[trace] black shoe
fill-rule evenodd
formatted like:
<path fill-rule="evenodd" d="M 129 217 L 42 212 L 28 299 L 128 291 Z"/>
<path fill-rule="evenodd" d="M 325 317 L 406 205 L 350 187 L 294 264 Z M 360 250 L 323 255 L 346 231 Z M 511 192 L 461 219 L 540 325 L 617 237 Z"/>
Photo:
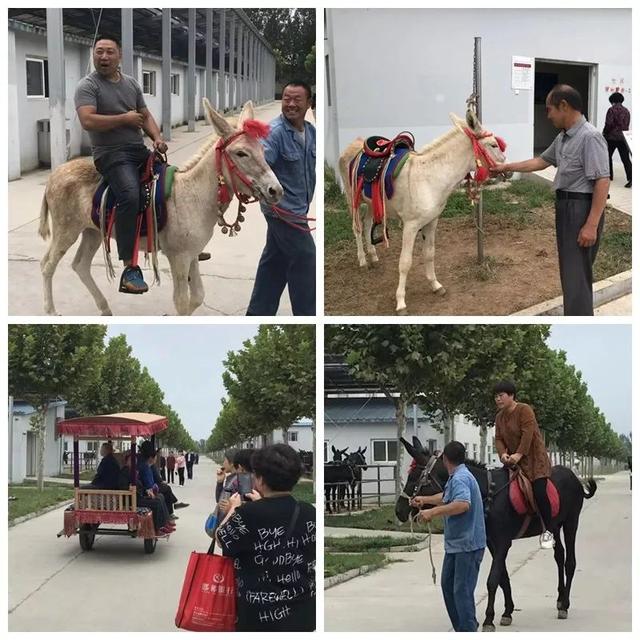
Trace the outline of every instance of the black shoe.
<path fill-rule="evenodd" d="M 176 509 L 185 508 L 189 506 L 189 503 L 177 502 L 179 503 L 174 504 L 174 509 Z"/>
<path fill-rule="evenodd" d="M 200 261 L 205 261 L 210 259 L 211 258 L 211 254 L 207 252 L 201 252 L 200 254 L 199 252 L 198 259 Z"/>
<path fill-rule="evenodd" d="M 126 266 L 122 274 L 119 289 L 120 292 L 132 294 L 141 294 L 148 291 L 148 286 L 144 281 L 141 269 L 137 266 Z"/>
<path fill-rule="evenodd" d="M 631 188 L 632 186 L 632 182 L 631 180 L 629 181 L 624 185 L 626 189 L 627 188 Z"/>

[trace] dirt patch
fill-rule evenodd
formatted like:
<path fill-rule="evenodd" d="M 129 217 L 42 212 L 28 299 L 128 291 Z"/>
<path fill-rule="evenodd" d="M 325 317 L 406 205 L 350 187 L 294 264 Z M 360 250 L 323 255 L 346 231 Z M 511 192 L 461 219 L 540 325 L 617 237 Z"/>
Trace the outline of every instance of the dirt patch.
<path fill-rule="evenodd" d="M 553 207 L 545 207 L 535 211 L 534 222 L 520 225 L 512 220 L 485 218 L 485 248 L 486 264 L 480 268 L 476 261 L 476 230 L 472 217 L 443 219 L 439 223 L 436 235 L 436 275 L 448 292 L 443 296 L 435 296 L 427 289 L 421 237 L 416 241 L 413 264 L 407 280 L 406 299 L 408 315 L 508 315 L 561 294 L 558 266 Z M 379 261 L 374 267 L 359 268 L 354 243 L 341 242 L 325 254 L 325 314 L 330 315 L 394 315 L 401 239 L 400 230 L 396 229 L 392 236 L 389 249 L 378 248 Z M 607 236 L 617 237 L 631 233 L 631 217 L 607 210 L 602 248 L 602 262 L 616 264 L 613 273 L 602 273 L 596 260 L 596 280 L 622 270 L 620 261 L 611 261 L 605 257 Z"/>

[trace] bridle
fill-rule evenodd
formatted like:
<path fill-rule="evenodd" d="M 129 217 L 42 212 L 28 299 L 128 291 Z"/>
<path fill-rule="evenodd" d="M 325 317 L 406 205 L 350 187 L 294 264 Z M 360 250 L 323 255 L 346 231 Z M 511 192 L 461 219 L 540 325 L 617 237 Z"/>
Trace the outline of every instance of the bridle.
<path fill-rule="evenodd" d="M 215 159 L 217 171 L 218 194 L 218 203 L 225 205 L 229 204 L 235 195 L 238 200 L 238 208 L 235 221 L 230 224 L 225 220 L 223 212 L 219 210 L 218 217 L 218 223 L 223 234 L 228 234 L 232 237 L 241 230 L 240 223 L 246 220 L 242 214 L 246 212 L 246 205 L 260 200 L 255 194 L 253 182 L 241 171 L 229 155 L 227 148 L 238 138 L 243 135 L 248 135 L 255 138 L 265 138 L 269 132 L 269 126 L 256 120 L 249 120 L 244 123 L 243 128 L 225 139 L 221 137 L 215 145 Z M 238 189 L 237 180 L 250 189 L 253 195 L 249 196 Z M 225 165 L 230 177 L 228 184 L 224 174 Z M 229 183 L 232 189 L 233 195 L 229 192 Z"/>
<path fill-rule="evenodd" d="M 504 153 L 507 147 L 506 142 L 501 138 L 488 131 L 484 130 L 477 134 L 468 127 L 459 127 L 471 141 L 475 158 L 476 169 L 472 176 L 470 171 L 466 176 L 468 197 L 473 204 L 477 201 L 480 187 L 490 176 L 490 169 L 498 165 L 489 153 L 484 145 L 480 144 L 479 140 L 489 137 L 495 137 L 499 147 L 500 151 Z M 501 174 L 506 180 L 506 174 Z"/>

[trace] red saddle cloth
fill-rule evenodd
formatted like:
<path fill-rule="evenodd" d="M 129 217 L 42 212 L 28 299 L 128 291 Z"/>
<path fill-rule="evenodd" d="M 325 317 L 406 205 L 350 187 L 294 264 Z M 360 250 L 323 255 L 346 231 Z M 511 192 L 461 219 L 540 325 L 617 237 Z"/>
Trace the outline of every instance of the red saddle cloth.
<path fill-rule="evenodd" d="M 509 484 L 509 496 L 511 504 L 516 512 L 520 515 L 524 515 L 536 513 L 533 509 L 530 503 L 534 499 L 531 493 L 531 501 L 527 499 L 519 481 L 516 479 Z M 557 489 L 551 480 L 547 478 L 547 496 L 551 506 L 553 519 L 558 515 L 560 506 L 560 499 Z"/>

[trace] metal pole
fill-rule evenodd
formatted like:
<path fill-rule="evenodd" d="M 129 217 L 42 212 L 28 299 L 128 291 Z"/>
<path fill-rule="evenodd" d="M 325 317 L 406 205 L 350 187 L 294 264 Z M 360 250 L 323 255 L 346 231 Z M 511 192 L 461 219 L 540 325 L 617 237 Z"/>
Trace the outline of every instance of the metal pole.
<path fill-rule="evenodd" d="M 219 20 L 220 22 L 218 43 L 219 41 L 219 64 L 218 87 L 218 102 L 217 107 L 220 113 L 224 113 L 226 106 L 226 85 L 225 81 L 226 65 L 226 10 L 222 8 L 219 12 Z"/>
<path fill-rule="evenodd" d="M 476 111 L 479 121 L 482 122 L 482 98 L 481 65 L 481 37 L 474 37 L 474 63 L 473 78 L 474 90 L 476 101 Z M 483 213 L 483 195 L 480 189 L 477 202 L 475 204 L 475 214 L 477 229 L 477 262 L 481 265 L 484 261 Z"/>
<path fill-rule="evenodd" d="M 213 99 L 213 65 L 212 61 L 213 51 L 213 9 L 209 8 L 205 9 L 206 23 L 205 66 L 206 66 L 205 75 L 205 94 L 207 98 L 212 104 L 216 104 Z"/>
<path fill-rule="evenodd" d="M 162 9 L 162 133 L 165 141 L 171 141 L 171 38 L 171 9 Z"/>
<path fill-rule="evenodd" d="M 46 8 L 47 30 L 47 50 L 49 74 L 49 95 L 51 166 L 52 170 L 67 161 L 67 151 L 65 105 L 65 74 L 63 28 L 63 10 L 56 8 Z"/>
<path fill-rule="evenodd" d="M 133 56 L 133 9 L 121 9 L 122 50 L 122 69 L 123 73 L 132 76 L 134 75 Z"/>
<path fill-rule="evenodd" d="M 187 110 L 188 132 L 195 132 L 195 87 L 196 79 L 195 72 L 196 42 L 196 8 L 188 8 L 188 63 L 187 86 Z"/>
<path fill-rule="evenodd" d="M 237 102 L 236 98 L 235 83 L 236 57 L 236 15 L 233 11 L 230 16 L 229 50 L 229 109 L 234 112 Z"/>

